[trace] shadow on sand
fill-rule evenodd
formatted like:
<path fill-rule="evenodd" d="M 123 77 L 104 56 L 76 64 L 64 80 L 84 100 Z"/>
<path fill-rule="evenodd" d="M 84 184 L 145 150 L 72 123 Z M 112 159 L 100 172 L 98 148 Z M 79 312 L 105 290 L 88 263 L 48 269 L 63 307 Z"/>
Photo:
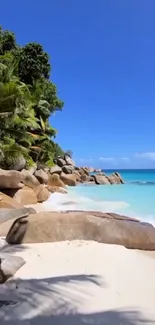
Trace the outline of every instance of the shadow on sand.
<path fill-rule="evenodd" d="M 84 301 L 88 307 L 91 303 L 92 297 L 88 288 L 89 284 L 95 286 L 95 290 L 100 290 L 100 287 L 105 288 L 107 287 L 102 277 L 94 275 L 79 274 L 81 275 L 71 275 L 60 277 L 37 279 L 27 279 L 23 280 L 19 279 L 14 279 L 10 281 L 3 286 L 4 292 L 8 294 L 4 298 L 8 298 L 8 305 L 5 300 L 1 305 L 0 312 L 0 324 L 3 325 L 78 325 L 135 325 L 146 324 L 148 325 L 155 324 L 155 319 L 150 319 L 138 310 L 126 310 L 120 309 L 97 312 L 87 314 L 82 312 Z"/>

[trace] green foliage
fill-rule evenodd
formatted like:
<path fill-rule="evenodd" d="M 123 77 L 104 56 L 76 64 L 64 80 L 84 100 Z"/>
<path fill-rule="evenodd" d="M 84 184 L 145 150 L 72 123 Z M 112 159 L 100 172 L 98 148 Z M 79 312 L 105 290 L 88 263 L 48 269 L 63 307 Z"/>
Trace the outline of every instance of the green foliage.
<path fill-rule="evenodd" d="M 47 53 L 43 51 L 43 49 L 41 45 L 36 43 L 30 43 L 28 44 L 22 48 L 20 55 L 19 62 L 18 71 L 20 79 L 27 84 L 31 84 L 32 85 L 35 80 L 38 80 L 42 78 L 49 78 L 50 70 L 49 58 Z"/>
<path fill-rule="evenodd" d="M 40 164 L 51 167 L 54 165 L 54 159 L 59 156 L 63 156 L 64 152 L 59 145 L 53 142 L 51 138 L 55 138 L 57 131 L 49 123 L 49 118 L 52 113 L 63 108 L 63 102 L 57 96 L 57 89 L 54 83 L 49 80 L 50 67 L 48 54 L 44 51 L 41 45 L 36 43 L 30 43 L 23 47 L 19 47 L 16 43 L 15 36 L 11 31 L 4 31 L 0 27 L 0 166 L 4 165 L 6 169 L 18 162 L 19 163 L 25 158 L 27 168 Z"/>
<path fill-rule="evenodd" d="M 7 30 L 3 31 L 2 27 L 0 27 L 0 53 L 1 55 L 5 54 L 5 52 L 14 50 L 16 47 L 16 41 L 14 33 L 11 32 Z"/>

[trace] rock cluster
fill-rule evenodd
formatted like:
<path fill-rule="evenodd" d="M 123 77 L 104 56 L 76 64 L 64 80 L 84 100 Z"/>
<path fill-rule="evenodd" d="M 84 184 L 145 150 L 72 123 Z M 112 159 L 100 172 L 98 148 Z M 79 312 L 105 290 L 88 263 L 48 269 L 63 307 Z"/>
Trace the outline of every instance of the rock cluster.
<path fill-rule="evenodd" d="M 55 161 L 55 166 L 48 168 L 44 168 L 36 170 L 35 168 L 31 168 L 28 170 L 24 169 L 20 171 L 10 170 L 6 170 L 0 169 L 0 208 L 18 208 L 24 205 L 29 204 L 33 204 L 40 203 L 47 200 L 51 193 L 57 192 L 66 193 L 66 186 L 75 186 L 81 183 L 88 183 L 100 185 L 123 184 L 124 182 L 121 176 L 117 172 L 109 176 L 106 175 L 99 170 L 93 175 L 91 175 L 93 168 L 81 167 L 76 167 L 74 162 L 67 154 L 63 157 L 58 157 Z"/>

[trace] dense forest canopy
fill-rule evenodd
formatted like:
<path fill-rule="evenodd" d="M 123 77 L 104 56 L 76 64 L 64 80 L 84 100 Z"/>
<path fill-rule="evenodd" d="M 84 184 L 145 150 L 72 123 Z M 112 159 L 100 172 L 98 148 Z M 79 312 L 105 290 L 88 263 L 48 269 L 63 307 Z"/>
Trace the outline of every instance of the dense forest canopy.
<path fill-rule="evenodd" d="M 30 43 L 22 47 L 17 44 L 14 33 L 4 30 L 0 26 L 0 167 L 12 169 L 16 165 L 24 164 L 26 160 L 26 168 L 36 165 L 52 166 L 54 159 L 58 156 L 64 155 L 64 152 L 58 144 L 53 141 L 57 132 L 49 123 L 49 118 L 51 114 L 58 110 L 62 110 L 64 103 L 58 98 L 56 85 L 49 79 L 51 68 L 48 55 L 40 44 L 34 43 Z M 68 151 L 70 155 L 73 153 Z"/>

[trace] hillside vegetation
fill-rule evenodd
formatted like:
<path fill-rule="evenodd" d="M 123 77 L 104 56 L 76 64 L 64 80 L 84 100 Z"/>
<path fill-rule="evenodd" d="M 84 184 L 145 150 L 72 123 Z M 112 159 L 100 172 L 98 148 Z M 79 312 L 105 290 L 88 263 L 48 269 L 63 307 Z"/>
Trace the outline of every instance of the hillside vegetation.
<path fill-rule="evenodd" d="M 19 170 L 25 167 L 25 163 L 27 168 L 36 165 L 52 166 L 55 158 L 64 153 L 60 146 L 52 140 L 56 137 L 57 131 L 49 123 L 49 116 L 58 110 L 62 110 L 64 103 L 58 98 L 56 85 L 51 81 L 50 76 L 51 68 L 48 55 L 40 44 L 36 43 L 29 43 L 22 47 L 17 44 L 14 33 L 0 28 L 0 167 L 7 169 L 15 169 Z"/>

